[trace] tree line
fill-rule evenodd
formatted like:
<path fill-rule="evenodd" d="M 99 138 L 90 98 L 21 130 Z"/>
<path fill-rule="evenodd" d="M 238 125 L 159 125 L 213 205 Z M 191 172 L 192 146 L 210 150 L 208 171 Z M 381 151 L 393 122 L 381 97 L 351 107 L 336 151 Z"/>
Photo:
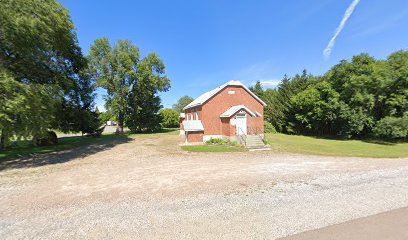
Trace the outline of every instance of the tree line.
<path fill-rule="evenodd" d="M 8 145 L 11 139 L 30 138 L 37 139 L 51 131 L 94 133 L 101 124 L 100 119 L 115 119 L 118 123 L 118 132 L 123 132 L 123 126 L 128 127 L 132 132 L 155 131 L 162 127 L 177 127 L 182 108 L 192 101 L 192 97 L 184 96 L 170 109 L 161 110 L 161 100 L 158 94 L 170 90 L 170 80 L 165 74 L 165 64 L 155 52 L 142 57 L 138 48 L 128 40 L 119 40 L 113 43 L 106 38 L 96 39 L 90 48 L 89 53 L 84 55 L 78 43 L 74 25 L 67 10 L 60 4 L 53 0 L 42 1 L 10 0 L 0 2 L 0 149 Z M 392 53 L 386 60 L 377 60 L 366 54 L 354 56 L 351 61 L 343 60 L 321 76 L 314 76 L 306 71 L 291 78 L 285 76 L 277 88 L 264 90 L 259 82 L 250 88 L 269 105 L 265 108 L 265 120 L 273 125 L 278 132 L 294 134 L 336 136 L 348 138 L 361 138 L 374 137 L 388 139 L 407 139 L 408 131 L 408 52 L 402 50 Z M 106 113 L 99 113 L 95 107 L 95 89 L 99 87 L 106 89 Z"/>
<path fill-rule="evenodd" d="M 314 76 L 305 70 L 291 78 L 285 76 L 276 88 L 264 90 L 259 82 L 251 87 L 252 91 L 268 104 L 265 110 L 265 120 L 271 123 L 279 133 L 325 136 L 333 136 L 345 138 L 370 138 L 393 139 L 408 139 L 408 51 L 401 50 L 390 54 L 386 60 L 377 60 L 367 54 L 361 54 L 353 57 L 351 61 L 342 60 L 321 76 Z"/>
<path fill-rule="evenodd" d="M 125 123 L 132 131 L 154 131 L 162 120 L 158 112 L 161 107 L 158 93 L 170 89 L 170 81 L 165 74 L 165 66 L 157 54 L 151 53 L 144 57 L 140 56 L 139 49 L 128 40 L 120 40 L 112 44 L 105 38 L 96 39 L 91 47 L 88 55 L 84 56 L 78 42 L 74 25 L 67 10 L 60 4 L 53 0 L 34 1 L 30 0 L 10 0 L 0 2 L 0 148 L 6 147 L 12 138 L 40 138 L 48 133 L 50 129 L 65 132 L 93 133 L 100 125 L 98 118 L 99 113 L 95 108 L 95 89 L 101 87 L 107 89 L 106 107 L 119 121 L 119 131 L 123 131 Z"/>

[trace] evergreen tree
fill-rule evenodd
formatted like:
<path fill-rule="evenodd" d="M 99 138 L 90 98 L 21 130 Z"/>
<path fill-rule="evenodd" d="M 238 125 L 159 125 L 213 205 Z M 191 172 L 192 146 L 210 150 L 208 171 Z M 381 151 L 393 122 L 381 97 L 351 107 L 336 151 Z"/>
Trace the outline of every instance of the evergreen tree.
<path fill-rule="evenodd" d="M 262 99 L 263 97 L 264 91 L 259 80 L 255 83 L 255 85 L 254 86 L 250 86 L 249 89 L 257 96 Z"/>

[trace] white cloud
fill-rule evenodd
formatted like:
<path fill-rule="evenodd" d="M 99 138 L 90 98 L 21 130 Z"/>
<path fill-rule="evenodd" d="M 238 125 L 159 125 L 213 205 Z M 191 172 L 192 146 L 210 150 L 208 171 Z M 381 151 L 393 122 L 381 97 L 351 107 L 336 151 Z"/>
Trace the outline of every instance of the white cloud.
<path fill-rule="evenodd" d="M 274 79 L 272 80 L 260 80 L 261 85 L 266 88 L 275 88 L 281 81 L 282 80 Z"/>
<path fill-rule="evenodd" d="M 326 59 L 330 57 L 332 50 L 335 44 L 337 38 L 340 33 L 344 27 L 347 21 L 354 11 L 360 0 L 353 0 L 353 1 L 349 6 L 346 11 L 342 19 L 333 36 L 325 49 L 324 48 L 323 54 Z"/>

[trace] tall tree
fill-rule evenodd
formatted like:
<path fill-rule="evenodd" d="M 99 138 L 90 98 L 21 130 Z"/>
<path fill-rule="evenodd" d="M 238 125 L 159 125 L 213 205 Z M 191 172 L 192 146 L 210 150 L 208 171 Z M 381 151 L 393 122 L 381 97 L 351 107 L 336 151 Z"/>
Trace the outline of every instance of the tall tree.
<path fill-rule="evenodd" d="M 269 90 L 264 92 L 264 101 L 269 105 L 265 110 L 265 119 L 273 123 L 277 130 L 289 133 L 324 135 L 332 135 L 350 138 L 377 136 L 383 138 L 406 139 L 406 132 L 404 128 L 407 124 L 408 108 L 408 51 L 398 51 L 393 53 L 385 60 L 376 60 L 365 53 L 353 57 L 351 61 L 343 60 L 338 64 L 334 66 L 325 74 L 319 77 L 314 77 L 305 73 L 290 79 L 284 78 L 276 90 Z"/>
<path fill-rule="evenodd" d="M 264 90 L 263 89 L 261 84 L 259 80 L 255 83 L 255 85 L 254 86 L 250 86 L 249 89 L 257 96 L 262 99 L 263 99 Z"/>
<path fill-rule="evenodd" d="M 106 101 L 107 108 L 115 115 L 118 122 L 117 132 L 123 132 L 123 127 L 125 122 L 132 131 L 137 131 L 154 130 L 160 126 L 160 116 L 158 112 L 161 108 L 161 101 L 158 92 L 167 91 L 170 86 L 170 82 L 165 74 L 165 66 L 159 57 L 153 53 L 149 53 L 145 58 L 140 59 L 139 49 L 128 40 L 120 40 L 112 46 L 106 38 L 96 39 L 90 50 L 89 57 L 88 57 L 93 74 L 93 78 L 97 81 L 98 85 L 106 89 L 108 93 Z"/>
<path fill-rule="evenodd" d="M 345 104 L 339 100 L 339 94 L 332 88 L 331 84 L 325 81 L 323 81 L 308 87 L 307 89 L 299 93 L 291 98 L 292 109 L 291 110 L 294 114 L 294 119 L 289 124 L 292 128 L 293 133 L 313 134 L 322 135 L 334 135 L 338 134 L 336 125 L 340 124 L 340 116 L 344 110 Z"/>
<path fill-rule="evenodd" d="M 95 96 L 96 98 L 95 90 L 96 86 L 95 82 L 91 79 L 90 75 L 87 71 L 83 71 L 75 83 L 74 87 L 65 97 L 60 103 L 57 109 L 58 113 L 53 125 L 53 128 L 61 130 L 63 132 L 73 132 L 92 133 L 99 127 L 98 113 L 95 108 Z"/>
<path fill-rule="evenodd" d="M 391 54 L 388 58 L 386 62 L 388 83 L 386 87 L 387 91 L 387 97 L 385 101 L 385 111 L 388 116 L 392 116 L 401 117 L 408 114 L 408 51 L 398 51 Z"/>
<path fill-rule="evenodd" d="M 278 132 L 290 132 L 288 122 L 294 120 L 294 116 L 291 111 L 292 105 L 291 98 L 298 93 L 306 89 L 307 87 L 314 78 L 312 75 L 308 74 L 304 69 L 301 75 L 296 74 L 293 78 L 289 78 L 286 74 L 283 78 L 277 88 L 273 90 L 269 89 L 262 93 L 262 98 L 265 103 L 267 103 L 267 106 L 265 110 L 265 119 L 270 122 L 271 122 Z"/>
<path fill-rule="evenodd" d="M 81 50 L 78 44 L 73 24 L 67 10 L 56 1 L 10 0 L 0 2 L 0 51 L 0 79 L 2 87 L 1 98 L 5 98 L 0 103 L 2 123 L 0 127 L 3 148 L 8 136 L 26 137 L 45 132 L 52 124 L 56 118 L 58 109 L 69 93 L 76 87 L 79 72 L 86 67 L 86 62 L 82 55 Z"/>
<path fill-rule="evenodd" d="M 38 135 L 46 131 L 56 116 L 52 114 L 54 112 L 56 106 L 53 93 L 54 93 L 53 87 L 51 87 L 39 84 L 27 84 L 21 83 L 15 80 L 12 75 L 0 69 L 0 129 L 1 133 L 0 140 L 0 149 L 5 148 L 6 144 L 11 136 L 22 137 L 26 138 L 34 135 Z"/>
<path fill-rule="evenodd" d="M 160 124 L 162 120 L 159 111 L 162 107 L 160 98 L 158 95 L 159 92 L 167 91 L 170 86 L 170 82 L 168 78 L 165 74 L 165 68 L 164 64 L 157 54 L 153 53 L 149 53 L 146 57 L 139 62 L 137 66 L 137 70 L 136 79 L 133 84 L 128 101 L 129 105 L 127 119 L 127 125 L 132 132 L 151 131 L 158 130 L 161 126 Z"/>
<path fill-rule="evenodd" d="M 183 96 L 178 100 L 176 104 L 173 104 L 172 109 L 175 110 L 180 113 L 183 112 L 183 108 L 189 104 L 194 100 L 192 97 L 186 95 L 184 96 Z"/>
<path fill-rule="evenodd" d="M 71 76 L 81 70 L 85 63 L 81 50 L 78 44 L 73 22 L 71 20 L 67 10 L 63 6 L 57 2 L 52 0 L 43 1 L 25 0 L 9 0 L 0 2 L 0 46 L 0 64 L 8 71 L 12 74 L 14 79 L 20 82 L 26 83 L 57 84 L 65 89 L 70 89 L 72 84 Z"/>
<path fill-rule="evenodd" d="M 90 49 L 88 57 L 94 78 L 98 84 L 100 86 L 106 89 L 108 94 L 106 101 L 107 108 L 111 109 L 112 113 L 116 116 L 118 122 L 117 131 L 122 133 L 124 124 L 128 101 L 127 100 L 131 88 L 136 79 L 137 67 L 139 60 L 139 49 L 128 40 L 119 40 L 113 47 L 109 42 L 107 38 L 102 38 L 100 39 L 96 39 Z"/>

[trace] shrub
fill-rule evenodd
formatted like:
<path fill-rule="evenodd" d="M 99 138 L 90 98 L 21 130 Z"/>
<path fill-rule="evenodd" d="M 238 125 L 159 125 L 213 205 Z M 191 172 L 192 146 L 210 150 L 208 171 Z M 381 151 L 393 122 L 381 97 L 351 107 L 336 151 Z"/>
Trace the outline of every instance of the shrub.
<path fill-rule="evenodd" d="M 242 146 L 239 142 L 235 141 L 231 141 L 230 144 L 232 146 L 238 147 Z"/>
<path fill-rule="evenodd" d="M 92 132 L 90 132 L 86 134 L 87 136 L 98 137 L 98 138 L 101 137 L 102 133 L 104 132 L 105 126 L 101 126 L 103 127 L 100 127 L 94 131 Z"/>
<path fill-rule="evenodd" d="M 386 117 L 377 122 L 377 123 L 373 131 L 375 136 L 378 137 L 388 139 L 407 139 L 408 137 L 408 116 L 404 116 L 406 117 L 399 117 L 401 118 L 393 117 Z"/>
<path fill-rule="evenodd" d="M 47 131 L 46 133 L 34 136 L 33 138 L 33 142 L 34 146 L 46 146 L 53 145 L 57 144 L 58 140 L 56 133 L 53 131 Z"/>
<path fill-rule="evenodd" d="M 277 132 L 275 128 L 270 122 L 266 121 L 264 121 L 264 132 L 267 133 L 275 133 Z"/>
<path fill-rule="evenodd" d="M 228 144 L 225 140 L 217 138 L 212 138 L 205 143 L 209 144 L 224 145 Z"/>

